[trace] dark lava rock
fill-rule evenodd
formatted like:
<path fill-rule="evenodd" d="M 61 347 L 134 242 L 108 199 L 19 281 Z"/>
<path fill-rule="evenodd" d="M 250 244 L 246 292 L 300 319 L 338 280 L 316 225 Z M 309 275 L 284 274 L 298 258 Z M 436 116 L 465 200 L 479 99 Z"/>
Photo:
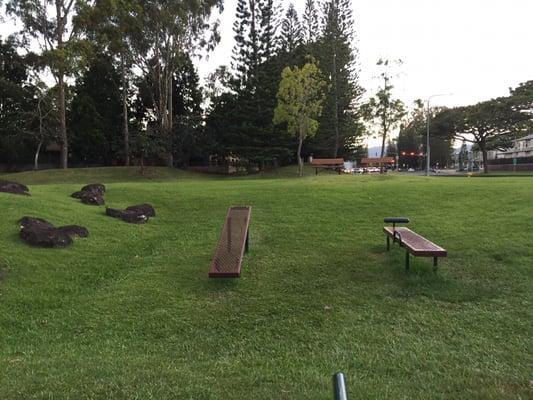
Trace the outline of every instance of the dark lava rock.
<path fill-rule="evenodd" d="M 76 225 L 69 225 L 65 226 L 62 226 L 55 229 L 57 229 L 65 233 L 70 236 L 76 236 L 84 238 L 88 236 L 89 234 L 88 230 L 84 227 L 83 227 Z"/>
<path fill-rule="evenodd" d="M 150 204 L 142 204 L 138 205 L 130 206 L 123 210 L 108 208 L 106 208 L 106 215 L 116 218 L 121 219 L 126 222 L 131 223 L 144 223 L 148 221 L 149 217 L 153 217 L 156 215 L 155 210 Z"/>
<path fill-rule="evenodd" d="M 0 192 L 3 192 L 15 194 L 30 196 L 29 192 L 29 188 L 25 185 L 14 182 L 8 181 L 0 180 Z"/>
<path fill-rule="evenodd" d="M 106 190 L 105 185 L 98 183 L 92 183 L 94 184 L 89 184 L 83 187 L 82 187 L 81 191 L 84 192 L 88 192 L 99 193 L 102 195 L 104 194 Z"/>
<path fill-rule="evenodd" d="M 156 216 L 155 209 L 149 204 L 145 203 L 145 204 L 136 205 L 127 207 L 126 210 L 135 212 L 139 214 L 142 214 L 148 217 L 154 217 Z"/>
<path fill-rule="evenodd" d="M 40 218 L 33 217 L 29 217 L 25 216 L 25 217 L 21 218 L 18 222 L 21 228 L 31 228 L 35 227 L 45 229 L 54 228 L 54 226 L 45 220 Z"/>
<path fill-rule="evenodd" d="M 106 215 L 116 218 L 121 219 L 126 222 L 130 223 L 134 223 L 139 224 L 148 222 L 148 216 L 142 213 L 130 210 L 123 210 L 108 208 L 106 208 Z"/>
<path fill-rule="evenodd" d="M 71 197 L 75 198 L 80 199 L 82 203 L 92 205 L 104 205 L 105 203 L 103 196 L 106 190 L 104 185 L 99 183 L 90 184 L 85 186 L 79 191 L 72 193 Z"/>
<path fill-rule="evenodd" d="M 82 237 L 88 237 L 88 230 L 82 226 L 70 225 L 57 228 L 45 220 L 40 218 L 24 217 L 18 221 L 21 227 L 20 234 L 21 239 L 32 246 L 43 247 L 66 247 L 72 243 L 72 236 L 76 235 Z"/>
<path fill-rule="evenodd" d="M 101 194 L 86 192 L 82 192 L 81 196 L 80 194 L 80 199 L 82 203 L 92 205 L 104 205 L 105 203 L 104 199 Z"/>

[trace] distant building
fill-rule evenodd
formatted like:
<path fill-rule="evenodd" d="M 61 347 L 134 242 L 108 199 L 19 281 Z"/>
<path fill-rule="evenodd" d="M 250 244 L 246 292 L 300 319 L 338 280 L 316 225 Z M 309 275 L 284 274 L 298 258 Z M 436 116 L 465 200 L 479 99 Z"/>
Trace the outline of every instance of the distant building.
<path fill-rule="evenodd" d="M 497 151 L 490 151 L 488 155 L 488 163 L 490 171 L 533 171 L 533 134 L 529 134 L 514 141 L 513 147 L 503 151 L 495 150 Z"/>
<path fill-rule="evenodd" d="M 507 150 L 503 151 L 498 150 L 489 152 L 488 157 L 490 159 L 509 159 L 527 157 L 533 157 L 533 133 L 524 137 L 518 139 L 514 141 L 513 147 Z"/>

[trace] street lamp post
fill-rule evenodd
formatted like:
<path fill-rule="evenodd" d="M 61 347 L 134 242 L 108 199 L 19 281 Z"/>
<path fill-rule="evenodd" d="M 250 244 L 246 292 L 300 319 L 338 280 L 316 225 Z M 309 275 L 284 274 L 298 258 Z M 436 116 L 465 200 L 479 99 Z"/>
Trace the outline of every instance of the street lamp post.
<path fill-rule="evenodd" d="M 446 93 L 444 94 L 438 94 L 432 95 L 427 98 L 427 103 L 426 120 L 427 124 L 426 129 L 427 127 L 426 148 L 426 176 L 429 176 L 430 166 L 430 142 L 429 137 L 430 139 L 430 100 L 435 97 L 445 96 L 452 95 L 452 93 Z"/>

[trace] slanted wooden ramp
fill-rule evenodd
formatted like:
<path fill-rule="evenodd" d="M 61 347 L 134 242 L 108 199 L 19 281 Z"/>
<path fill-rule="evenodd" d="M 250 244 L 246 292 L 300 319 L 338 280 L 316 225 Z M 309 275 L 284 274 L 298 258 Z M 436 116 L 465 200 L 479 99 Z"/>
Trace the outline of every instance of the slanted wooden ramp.
<path fill-rule="evenodd" d="M 251 213 L 251 206 L 233 206 L 228 209 L 225 221 L 211 265 L 209 273 L 209 277 L 214 278 L 232 278 L 239 277 L 240 273 L 243 256 L 245 251 L 248 251 L 249 243 L 249 224 Z"/>

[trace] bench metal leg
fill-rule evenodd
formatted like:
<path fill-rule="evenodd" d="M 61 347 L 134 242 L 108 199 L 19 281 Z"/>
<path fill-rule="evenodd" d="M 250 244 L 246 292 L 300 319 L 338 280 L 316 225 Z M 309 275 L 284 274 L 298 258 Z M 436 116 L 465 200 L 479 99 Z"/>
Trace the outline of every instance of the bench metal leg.
<path fill-rule="evenodd" d="M 437 271 L 438 266 L 437 262 L 438 264 L 438 257 L 434 257 L 433 260 L 433 267 L 434 271 Z"/>
<path fill-rule="evenodd" d="M 386 238 L 387 244 L 387 251 L 391 250 L 390 249 L 390 238 L 387 234 Z"/>
<path fill-rule="evenodd" d="M 315 175 L 318 175 L 318 168 L 315 168 Z"/>
<path fill-rule="evenodd" d="M 408 251 L 406 251 L 405 265 L 405 269 L 407 273 L 409 270 L 409 261 L 410 261 L 409 257 L 410 255 Z"/>

